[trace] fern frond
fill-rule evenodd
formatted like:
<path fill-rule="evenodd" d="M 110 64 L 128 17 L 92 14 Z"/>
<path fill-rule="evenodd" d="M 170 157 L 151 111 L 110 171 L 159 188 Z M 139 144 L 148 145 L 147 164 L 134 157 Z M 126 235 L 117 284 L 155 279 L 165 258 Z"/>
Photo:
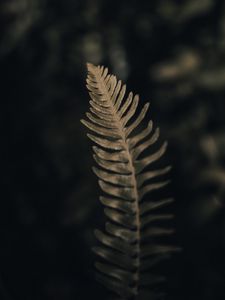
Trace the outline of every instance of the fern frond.
<path fill-rule="evenodd" d="M 88 120 L 80 121 L 94 133 L 87 136 L 98 146 L 93 146 L 94 158 L 99 167 L 92 169 L 99 179 L 99 184 L 105 195 L 100 197 L 100 201 L 105 207 L 105 214 L 109 220 L 106 225 L 104 233 L 99 230 L 94 232 L 101 245 L 94 248 L 95 253 L 102 259 L 95 264 L 98 271 L 97 279 L 109 289 L 115 292 L 123 299 L 136 299 L 142 289 L 150 288 L 154 284 L 161 282 L 163 278 L 152 274 L 151 267 L 160 260 L 160 257 L 164 257 L 176 249 L 174 246 L 160 245 L 153 241 L 155 237 L 171 234 L 173 231 L 154 224 L 173 218 L 171 214 L 159 214 L 157 210 L 171 203 L 172 198 L 155 201 L 146 198 L 146 195 L 167 185 L 170 181 L 162 181 L 151 183 L 151 179 L 156 179 L 169 172 L 170 167 L 149 171 L 145 171 L 148 167 L 157 161 L 164 155 L 167 145 L 166 141 L 154 154 L 144 156 L 144 151 L 157 142 L 159 135 L 158 127 L 153 133 L 153 122 L 149 122 L 146 128 L 140 126 L 145 117 L 149 107 L 149 103 L 145 104 L 139 114 L 135 117 L 140 97 L 130 92 L 126 98 L 126 86 L 114 76 L 108 74 L 108 68 L 88 64 L 87 86 L 91 98 L 90 105 L 90 112 L 86 114 Z"/>

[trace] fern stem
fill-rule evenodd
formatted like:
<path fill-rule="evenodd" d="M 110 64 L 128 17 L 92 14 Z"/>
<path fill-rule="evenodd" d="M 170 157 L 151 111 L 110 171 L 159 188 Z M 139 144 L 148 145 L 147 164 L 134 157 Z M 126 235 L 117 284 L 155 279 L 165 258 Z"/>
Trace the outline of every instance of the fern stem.
<path fill-rule="evenodd" d="M 136 261 L 137 268 L 135 274 L 136 279 L 135 290 L 136 295 L 138 295 L 139 282 L 140 278 L 140 255 L 141 247 L 140 243 L 141 239 L 141 228 L 140 215 L 139 198 L 137 185 L 137 181 L 135 172 L 135 168 L 133 163 L 133 159 L 125 134 L 125 129 L 118 115 L 112 102 L 106 85 L 102 79 L 99 73 L 99 69 L 95 68 L 94 73 L 95 71 L 95 75 L 98 80 L 97 81 L 99 85 L 99 89 L 107 98 L 107 100 L 110 106 L 111 110 L 116 122 L 117 125 L 118 123 L 118 130 L 120 134 L 123 144 L 124 149 L 127 154 L 128 162 L 131 173 L 131 185 L 133 188 L 133 192 L 135 201 L 136 227 L 136 232 L 137 238 L 136 236 L 137 244 L 136 243 L 137 250 L 137 263 Z"/>

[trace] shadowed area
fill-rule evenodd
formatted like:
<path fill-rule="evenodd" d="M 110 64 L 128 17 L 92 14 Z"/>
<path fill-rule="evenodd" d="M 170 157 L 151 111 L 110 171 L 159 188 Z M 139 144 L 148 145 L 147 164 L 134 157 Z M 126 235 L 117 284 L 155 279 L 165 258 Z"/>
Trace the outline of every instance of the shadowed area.
<path fill-rule="evenodd" d="M 111 295 L 94 280 L 94 256 L 90 249 L 96 242 L 92 229 L 102 227 L 104 223 L 103 209 L 98 199 L 100 193 L 95 176 L 90 168 L 94 165 L 90 149 L 91 145 L 80 122 L 88 108 L 89 96 L 85 87 L 86 62 L 108 66 L 110 71 L 127 84 L 128 89 L 140 94 L 140 105 L 150 101 L 149 116 L 161 130 L 161 138 L 170 142 L 165 161 L 173 165 L 171 175 L 172 183 L 168 192 L 176 198 L 169 211 L 176 215 L 173 225 L 176 229 L 176 235 L 168 241 L 183 247 L 183 251 L 159 266 L 160 274 L 167 275 L 168 281 L 161 287 L 167 294 L 166 299 L 199 300 L 224 299 L 225 293 L 225 237 L 225 212 L 224 208 L 225 186 L 225 31 L 225 5 L 223 0 L 187 0 L 183 1 L 169 0 L 135 1 L 65 0 L 2 0 L 0 4 L 0 32 L 1 119 L 2 123 L 1 146 L 1 169 L 2 175 L 0 213 L 0 299 L 47 300 L 91 299 L 110 299 Z"/>

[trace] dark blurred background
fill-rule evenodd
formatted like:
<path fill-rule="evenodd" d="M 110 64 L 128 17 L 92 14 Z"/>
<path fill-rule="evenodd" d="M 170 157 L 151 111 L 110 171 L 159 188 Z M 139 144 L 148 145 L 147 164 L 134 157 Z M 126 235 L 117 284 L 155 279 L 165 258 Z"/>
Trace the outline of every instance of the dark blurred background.
<path fill-rule="evenodd" d="M 176 234 L 172 241 L 183 247 L 183 251 L 161 267 L 169 279 L 162 289 L 168 293 L 166 299 L 199 300 L 224 299 L 225 295 L 225 82 L 225 2 L 221 0 L 153 0 L 149 1 L 59 0 L 0 0 L 0 35 L 1 117 L 2 124 L 1 147 L 0 258 L 0 300 L 35 300 L 110 299 L 109 294 L 94 280 L 92 247 L 95 242 L 92 230 L 102 222 L 103 214 L 98 198 L 97 180 L 92 173 L 91 143 L 87 140 L 86 131 L 79 122 L 88 108 L 88 96 L 85 85 L 86 61 L 107 65 L 112 73 L 127 83 L 128 89 L 139 93 L 143 102 L 151 101 L 150 116 L 161 129 L 162 137 L 170 142 L 166 160 L 173 164 L 172 179 L 172 190 L 176 201 L 171 209 L 177 214 L 174 223 Z"/>

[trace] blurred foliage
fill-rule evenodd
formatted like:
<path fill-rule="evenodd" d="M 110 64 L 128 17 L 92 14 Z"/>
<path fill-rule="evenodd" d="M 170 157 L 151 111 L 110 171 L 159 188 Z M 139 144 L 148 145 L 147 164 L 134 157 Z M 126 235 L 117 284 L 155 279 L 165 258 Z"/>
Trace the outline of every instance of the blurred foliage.
<path fill-rule="evenodd" d="M 2 299 L 88 299 L 93 295 L 98 299 L 109 299 L 107 294 L 93 279 L 93 258 L 90 248 L 95 242 L 91 231 L 103 222 L 102 209 L 97 199 L 99 192 L 95 178 L 90 170 L 93 163 L 90 153 L 90 144 L 79 121 L 88 107 L 88 96 L 85 89 L 86 61 L 108 65 L 112 73 L 127 82 L 128 87 L 139 93 L 144 102 L 151 98 L 151 117 L 161 128 L 162 136 L 169 140 L 168 161 L 172 161 L 174 168 L 172 173 L 173 185 L 171 189 L 176 199 L 175 206 L 177 235 L 175 241 L 184 248 L 183 253 L 161 267 L 168 276 L 168 282 L 164 288 L 167 292 L 167 299 L 204 300 L 225 299 L 225 211 L 224 207 L 225 185 L 225 9 L 224 0 L 179 1 L 175 0 L 130 1 L 76 0 L 56 1 L 44 0 L 2 0 L 0 6 L 1 34 L 0 38 L 1 114 L 3 129 L 1 137 L 1 159 L 2 180 L 0 216 L 1 227 L 0 268 L 0 291 Z"/>

